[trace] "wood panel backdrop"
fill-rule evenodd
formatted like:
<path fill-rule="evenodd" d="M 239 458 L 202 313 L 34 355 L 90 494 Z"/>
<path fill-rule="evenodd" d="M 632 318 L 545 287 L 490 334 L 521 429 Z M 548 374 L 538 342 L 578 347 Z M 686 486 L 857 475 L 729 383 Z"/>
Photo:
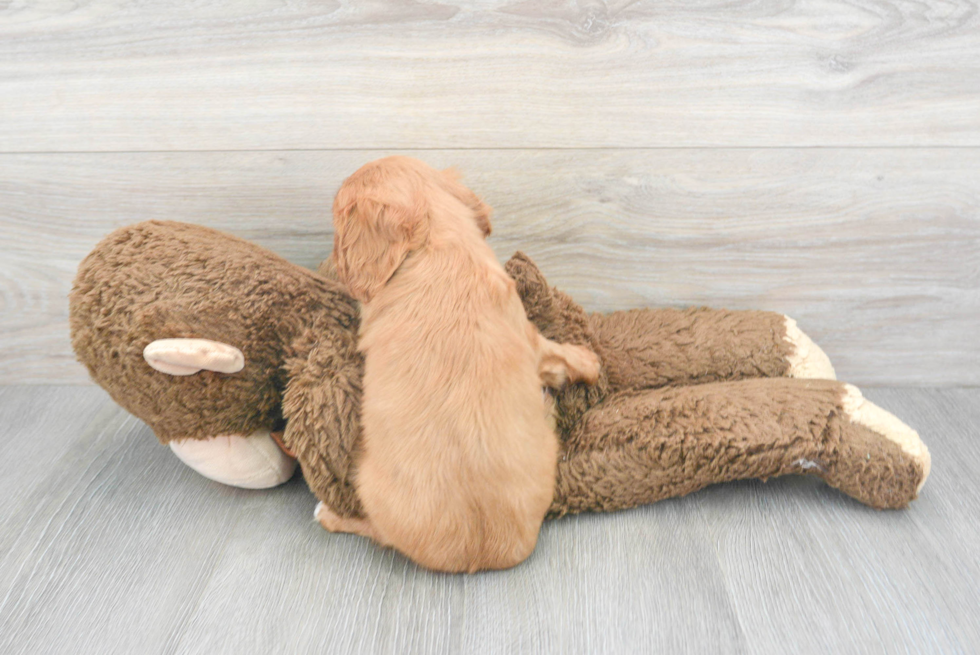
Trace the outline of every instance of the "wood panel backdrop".
<path fill-rule="evenodd" d="M 0 383 L 87 383 L 68 342 L 66 297 L 78 262 L 102 236 L 116 227 L 148 218 L 175 219 L 217 227 L 258 242 L 302 265 L 313 266 L 329 253 L 331 197 L 344 177 L 368 160 L 398 151 L 461 170 L 466 181 L 496 209 L 494 247 L 502 260 L 519 248 L 533 256 L 549 278 L 593 311 L 652 305 L 763 308 L 791 314 L 828 351 L 842 378 L 861 384 L 980 385 L 980 12 L 975 1 L 736 2 L 417 2 L 365 3 L 259 0 L 233 3 L 43 2 L 0 2 Z"/>

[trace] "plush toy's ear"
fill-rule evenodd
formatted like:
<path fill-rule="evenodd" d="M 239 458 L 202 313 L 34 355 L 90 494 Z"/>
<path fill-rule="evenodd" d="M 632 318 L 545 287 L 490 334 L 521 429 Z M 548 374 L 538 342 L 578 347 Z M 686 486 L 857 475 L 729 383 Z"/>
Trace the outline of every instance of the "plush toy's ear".
<path fill-rule="evenodd" d="M 446 189 L 473 211 L 475 219 L 486 238 L 492 233 L 492 227 L 490 217 L 492 213 L 492 208 L 480 199 L 475 193 L 460 182 L 460 174 L 454 169 L 450 168 L 442 172 L 446 182 Z"/>
<path fill-rule="evenodd" d="M 410 252 L 424 245 L 428 229 L 428 210 L 424 205 L 412 206 L 361 196 L 346 202 L 339 194 L 334 205 L 334 256 L 338 278 L 345 284 L 353 297 L 362 302 L 367 302 L 386 284 Z"/>

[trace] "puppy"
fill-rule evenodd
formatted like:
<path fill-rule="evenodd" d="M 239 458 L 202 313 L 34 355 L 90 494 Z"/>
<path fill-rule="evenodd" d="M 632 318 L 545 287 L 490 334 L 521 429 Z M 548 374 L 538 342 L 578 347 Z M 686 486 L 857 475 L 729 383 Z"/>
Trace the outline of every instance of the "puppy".
<path fill-rule="evenodd" d="M 542 396 L 542 381 L 554 387 L 568 380 L 595 383 L 599 372 L 598 358 L 585 347 L 558 344 L 545 339 L 528 320 L 515 286 L 484 239 L 491 232 L 490 209 L 451 172 L 441 172 L 408 157 L 390 157 L 365 165 L 343 183 L 333 206 L 335 231 L 334 256 L 338 276 L 362 304 L 359 348 L 365 355 L 362 415 L 363 438 L 354 482 L 367 518 L 346 520 L 319 505 L 316 516 L 327 530 L 358 533 L 395 548 L 426 568 L 454 572 L 509 568 L 521 562 L 534 550 L 541 523 L 553 497 L 558 445 L 550 410 Z"/>

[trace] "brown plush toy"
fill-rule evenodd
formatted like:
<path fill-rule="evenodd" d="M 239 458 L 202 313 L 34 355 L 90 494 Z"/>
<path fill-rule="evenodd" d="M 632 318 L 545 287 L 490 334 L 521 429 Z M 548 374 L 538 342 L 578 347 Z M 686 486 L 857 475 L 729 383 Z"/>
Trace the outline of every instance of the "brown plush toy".
<path fill-rule="evenodd" d="M 282 483 L 292 475 L 296 457 L 316 498 L 341 516 L 360 516 L 361 509 L 352 484 L 357 458 L 362 361 L 356 349 L 358 307 L 326 265 L 316 274 L 243 240 L 197 225 L 153 221 L 122 228 L 107 236 L 81 264 L 69 302 L 73 348 L 92 376 L 119 404 L 141 419 L 188 464 L 208 477 L 237 486 L 260 488 Z M 530 318 L 549 339 L 588 345 L 600 356 L 603 369 L 597 386 L 572 385 L 553 392 L 562 447 L 551 517 L 581 511 L 612 511 L 689 493 L 714 483 L 795 473 L 815 475 L 859 501 L 876 508 L 902 508 L 915 498 L 929 474 L 930 456 L 917 434 L 894 416 L 864 399 L 855 387 L 837 381 L 826 355 L 784 315 L 755 311 L 649 309 L 588 315 L 566 295 L 550 287 L 530 259 L 519 252 L 507 264 Z M 284 424 L 280 447 L 274 437 Z"/>

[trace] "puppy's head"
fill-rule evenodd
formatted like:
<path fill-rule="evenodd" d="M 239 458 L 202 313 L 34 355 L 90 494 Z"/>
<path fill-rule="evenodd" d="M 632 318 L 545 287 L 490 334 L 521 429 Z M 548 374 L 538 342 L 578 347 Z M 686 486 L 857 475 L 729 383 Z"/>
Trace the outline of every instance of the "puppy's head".
<path fill-rule="evenodd" d="M 339 279 L 347 286 L 353 297 L 367 303 L 391 277 L 411 251 L 421 247 L 428 236 L 429 210 L 423 177 L 417 167 L 420 162 L 401 157 L 390 157 L 367 164 L 344 181 L 334 201 L 333 210 L 335 234 L 333 254 Z"/>
<path fill-rule="evenodd" d="M 437 171 L 420 161 L 405 157 L 388 157 L 367 164 L 344 181 L 334 201 L 333 210 L 335 234 L 333 255 L 338 276 L 356 299 L 367 303 L 386 284 L 409 254 L 425 245 L 430 235 L 433 214 L 454 216 L 471 214 L 484 236 L 491 234 L 490 209 L 471 191 L 460 183 L 455 171 Z"/>

